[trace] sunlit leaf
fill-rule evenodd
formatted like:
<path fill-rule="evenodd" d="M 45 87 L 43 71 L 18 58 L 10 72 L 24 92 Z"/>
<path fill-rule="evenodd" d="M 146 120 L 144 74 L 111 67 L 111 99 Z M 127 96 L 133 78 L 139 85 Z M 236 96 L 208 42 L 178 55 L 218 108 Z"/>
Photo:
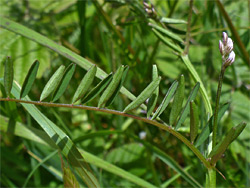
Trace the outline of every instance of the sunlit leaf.
<path fill-rule="evenodd" d="M 156 105 L 159 93 L 159 85 L 155 90 L 151 97 L 149 99 L 147 106 L 147 117 L 149 117 L 152 113 Z M 158 78 L 158 73 L 157 66 L 155 65 L 153 65 L 152 74 L 152 80 L 154 80 Z"/>
<path fill-rule="evenodd" d="M 152 81 L 139 95 L 139 96 L 126 107 L 123 112 L 125 113 L 134 109 L 141 105 L 142 103 L 146 101 L 146 99 L 148 99 L 159 85 L 161 78 L 162 77 L 158 77 L 158 78 Z"/>
<path fill-rule="evenodd" d="M 159 107 L 157 109 L 152 118 L 153 119 L 154 119 L 160 116 L 164 111 L 167 107 L 169 103 L 172 98 L 173 97 L 178 85 L 178 81 L 174 81 L 168 91 Z"/>
<path fill-rule="evenodd" d="M 103 91 L 110 82 L 112 79 L 112 73 L 110 74 L 105 78 L 99 82 L 97 86 L 92 89 L 83 99 L 81 102 L 82 104 L 83 102 L 83 104 L 91 101 L 92 100 L 99 94 Z"/>
<path fill-rule="evenodd" d="M 111 105 L 118 94 L 125 80 L 127 73 L 129 69 L 129 68 L 130 67 L 126 66 L 125 65 L 122 77 L 119 84 L 110 98 L 106 103 L 106 106 L 110 106 Z"/>
<path fill-rule="evenodd" d="M 40 97 L 40 101 L 41 101 L 48 97 L 57 87 L 61 80 L 63 76 L 63 74 L 65 67 L 64 65 L 61 65 L 57 70 L 52 76 L 45 86 Z"/>
<path fill-rule="evenodd" d="M 63 94 L 67 88 L 68 85 L 74 73 L 76 65 L 74 64 L 70 64 L 66 69 L 64 73 L 63 77 L 59 85 L 53 95 L 53 99 L 52 101 L 54 102 L 60 98 Z"/>
<path fill-rule="evenodd" d="M 97 67 L 95 65 L 90 68 L 90 69 L 85 75 L 81 81 L 73 97 L 72 102 L 73 103 L 74 103 L 83 97 L 84 97 L 84 96 L 87 92 L 89 88 L 93 82 L 93 80 L 94 80 L 97 69 Z"/>
<path fill-rule="evenodd" d="M 123 64 L 122 66 L 120 66 L 114 75 L 111 82 L 106 89 L 102 95 L 99 101 L 98 106 L 100 108 L 105 106 L 107 102 L 111 97 L 115 91 L 116 89 L 119 85 L 121 79 L 123 75 L 124 68 Z"/>

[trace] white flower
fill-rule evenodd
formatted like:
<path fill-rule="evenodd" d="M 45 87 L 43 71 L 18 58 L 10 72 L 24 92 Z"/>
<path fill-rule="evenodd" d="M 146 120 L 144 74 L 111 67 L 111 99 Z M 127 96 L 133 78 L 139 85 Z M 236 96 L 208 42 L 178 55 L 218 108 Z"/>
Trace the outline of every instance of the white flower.
<path fill-rule="evenodd" d="M 225 47 L 227 45 L 228 37 L 228 36 L 226 32 L 223 32 L 222 36 L 223 34 L 223 43 Z"/>
<path fill-rule="evenodd" d="M 232 65 L 232 64 L 235 60 L 235 54 L 233 50 L 229 55 L 229 56 L 225 62 L 224 64 L 226 67 Z"/>
<path fill-rule="evenodd" d="M 222 56 L 224 53 L 224 46 L 221 40 L 219 42 L 219 49 Z"/>

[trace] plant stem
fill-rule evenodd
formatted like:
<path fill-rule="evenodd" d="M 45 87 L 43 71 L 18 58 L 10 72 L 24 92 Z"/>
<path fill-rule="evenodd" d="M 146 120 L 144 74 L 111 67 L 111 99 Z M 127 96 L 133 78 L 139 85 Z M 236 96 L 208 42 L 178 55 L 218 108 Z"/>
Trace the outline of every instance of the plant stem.
<path fill-rule="evenodd" d="M 184 52 L 185 56 L 187 53 L 188 55 L 189 47 L 190 34 L 191 26 L 192 10 L 193 6 L 193 0 L 190 0 L 189 9 L 188 18 L 187 27 L 186 36 L 185 47 Z"/>
<path fill-rule="evenodd" d="M 188 147 L 192 150 L 195 155 L 201 160 L 205 167 L 209 169 L 213 168 L 209 162 L 206 159 L 197 148 L 182 135 L 171 127 L 165 124 L 163 124 L 153 120 L 137 116 L 125 113 L 119 111 L 102 108 L 88 106 L 80 105 L 67 104 L 53 103 L 37 101 L 30 101 L 18 99 L 8 98 L 0 98 L 0 101 L 11 101 L 23 103 L 38 105 L 53 107 L 60 107 L 73 108 L 89 110 L 94 111 L 104 112 L 106 113 L 118 115 L 128 117 L 139 120 L 144 122 L 158 127 L 168 132 L 179 139 L 181 141 Z"/>
<path fill-rule="evenodd" d="M 218 115 L 219 105 L 221 93 L 222 86 L 224 75 L 225 70 L 225 66 L 222 65 L 221 71 L 220 73 L 218 87 L 217 89 L 216 102 L 214 114 L 213 130 L 212 143 L 212 147 L 213 149 L 216 145 L 216 140 L 218 125 Z"/>

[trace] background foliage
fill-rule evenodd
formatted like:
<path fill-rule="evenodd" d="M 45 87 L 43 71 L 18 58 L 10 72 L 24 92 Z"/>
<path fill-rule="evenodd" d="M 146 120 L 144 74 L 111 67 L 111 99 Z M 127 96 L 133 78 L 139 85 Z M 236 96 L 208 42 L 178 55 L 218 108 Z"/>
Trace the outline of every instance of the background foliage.
<path fill-rule="evenodd" d="M 173 81 L 183 74 L 185 75 L 185 94 L 188 95 L 194 84 L 183 62 L 155 36 L 147 23 L 147 15 L 143 8 L 142 1 L 109 0 L 97 2 L 102 6 L 102 10 L 94 3 L 90 1 L 36 1 L 0 0 L 1 16 L 5 16 L 42 34 L 86 58 L 107 72 L 115 72 L 120 65 L 129 65 L 130 69 L 124 84 L 126 88 L 136 96 L 151 82 L 152 65 L 157 64 L 162 78 L 159 94 L 161 101 Z M 178 178 L 178 173 L 160 160 L 147 148 L 138 142 L 136 138 L 145 132 L 147 142 L 158 147 L 170 156 L 183 167 L 188 167 L 188 173 L 203 186 L 205 181 L 205 171 L 200 162 L 186 146 L 164 131 L 135 120 L 103 113 L 74 109 L 39 107 L 42 113 L 55 123 L 73 140 L 83 137 L 77 144 L 78 147 L 115 165 L 155 185 L 169 185 L 175 187 L 187 187 L 191 185 L 183 178 Z M 250 133 L 250 117 L 249 112 L 250 108 L 249 91 L 250 84 L 249 67 L 242 56 L 239 48 L 236 44 L 236 62 L 226 71 L 222 94 L 221 103 L 231 102 L 230 108 L 220 122 L 220 134 L 229 130 L 232 126 L 244 121 L 248 123 L 246 129 L 227 151 L 224 159 L 219 161 L 218 166 L 228 180 L 224 180 L 218 175 L 218 186 L 225 187 L 246 187 L 250 185 L 249 175 Z M 214 105 L 218 78 L 221 65 L 221 58 L 218 48 L 218 42 L 224 30 L 234 39 L 222 15 L 214 1 L 194 1 L 193 14 L 191 25 L 191 44 L 189 54 L 190 60 L 201 77 L 209 95 L 212 105 Z M 21 187 L 24 183 L 27 176 L 39 162 L 51 153 L 53 149 L 40 143 L 35 142 L 3 132 L 3 125 L 8 124 L 6 117 L 15 118 L 17 125 L 24 124 L 28 127 L 41 129 L 34 119 L 18 104 L 10 102 L 1 102 L 1 182 L 3 186 L 14 187 Z M 68 66 L 71 62 L 54 52 L 30 40 L 0 28 L 0 58 L 1 64 L 0 77 L 3 77 L 3 61 L 6 56 L 11 56 L 14 61 L 14 78 L 18 83 L 22 84 L 30 66 L 36 59 L 40 61 L 38 75 L 29 97 L 34 100 L 39 100 L 42 89 L 56 69 L 61 65 Z M 249 54 L 250 50 L 250 18 L 249 2 L 244 0 L 222 2 Z M 35 171 L 27 186 L 48 187 L 63 187 L 60 156 L 56 154 Z M 170 17 L 186 21 L 189 8 L 188 1 L 152 1 L 159 16 Z M 103 187 L 127 187 L 136 185 L 130 181 L 91 165 L 93 171 Z M 76 65 L 76 71 L 66 91 L 58 102 L 64 103 L 70 103 L 73 95 L 82 78 L 86 71 Z M 123 94 L 118 96 L 111 108 L 122 111 L 129 101 Z M 185 39 L 186 23 L 177 25 L 170 25 L 173 32 Z M 202 121 L 200 126 L 204 126 L 206 115 L 202 100 L 197 100 Z M 189 127 L 188 118 L 181 129 L 181 133 L 188 137 Z M 168 122 L 169 113 L 167 109 L 160 117 Z M 94 100 L 87 105 L 97 106 L 98 100 Z M 114 131 L 106 134 L 100 134 L 104 131 Z M 96 77 L 94 86 L 100 81 Z M 207 146 L 203 145 L 201 151 Z"/>

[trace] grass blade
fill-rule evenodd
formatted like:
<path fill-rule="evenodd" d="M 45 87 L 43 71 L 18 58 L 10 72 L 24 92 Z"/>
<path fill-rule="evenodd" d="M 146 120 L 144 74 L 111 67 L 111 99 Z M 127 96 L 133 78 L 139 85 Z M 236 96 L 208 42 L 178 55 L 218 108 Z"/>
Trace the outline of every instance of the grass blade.
<path fill-rule="evenodd" d="M 40 101 L 41 101 L 48 97 L 57 87 L 61 80 L 63 76 L 63 74 L 65 67 L 64 65 L 61 65 L 57 70 L 52 76 L 45 86 L 42 92 L 40 97 Z"/>
<path fill-rule="evenodd" d="M 196 141 L 195 146 L 196 147 L 200 146 L 209 136 L 212 131 L 213 115 L 209 120 L 205 126 L 202 130 L 201 134 L 198 137 Z M 218 124 L 224 114 L 228 109 L 230 105 L 230 103 L 227 103 L 223 105 L 220 109 L 218 113 Z"/>
<path fill-rule="evenodd" d="M 129 69 L 129 66 L 125 66 L 124 69 L 122 77 L 120 82 L 118 86 L 115 90 L 114 92 L 108 101 L 107 100 L 106 106 L 110 106 L 111 105 L 118 94 L 125 80 L 127 73 Z"/>
<path fill-rule="evenodd" d="M 112 73 L 110 74 L 105 78 L 101 81 L 100 81 L 98 85 L 91 90 L 83 99 L 81 102 L 82 104 L 83 102 L 83 104 L 91 101 L 92 100 L 99 94 L 103 91 L 110 82 L 112 78 Z"/>
<path fill-rule="evenodd" d="M 73 103 L 74 103 L 83 97 L 87 92 L 89 88 L 93 82 L 93 80 L 94 80 L 97 69 L 97 67 L 95 65 L 90 68 L 90 69 L 85 75 L 81 81 L 73 97 L 72 102 Z"/>
<path fill-rule="evenodd" d="M 22 103 L 22 105 L 27 111 L 37 122 L 41 127 L 53 141 L 56 146 L 60 149 L 62 153 L 68 160 L 71 165 L 75 168 L 79 175 L 87 185 L 89 187 L 100 187 L 99 183 L 95 177 L 92 173 L 88 165 L 83 158 L 80 152 L 79 151 L 67 135 L 58 127 L 50 120 L 45 116 L 32 104 L 26 104 Z M 20 86 L 18 86 L 14 81 L 12 92 L 12 93 L 17 99 L 20 95 Z M 27 96 L 23 99 L 29 101 L 30 100 Z M 0 80 L 1 83 L 3 81 L 1 80 Z"/>
<path fill-rule="evenodd" d="M 155 188 L 155 186 L 148 182 L 126 171 L 119 167 L 107 162 L 106 161 L 87 152 L 82 150 L 80 150 L 81 153 L 84 157 L 86 161 L 87 162 L 105 170 L 115 175 L 119 176 L 132 182 L 141 187 Z M 18 126 L 15 127 L 15 135 L 43 144 L 49 146 L 53 148 L 56 148 L 56 146 L 52 140 L 51 140 L 45 132 L 32 127 L 27 128 L 26 126 L 18 122 Z M 0 128 L 1 131 L 6 132 L 7 130 L 7 122 L 6 124 L 7 118 L 0 115 L 0 118 L 1 122 L 4 122 Z M 105 134 L 101 134 L 99 135 L 103 135 Z M 113 131 L 108 131 L 111 132 Z"/>
<path fill-rule="evenodd" d="M 156 29 L 158 31 L 164 34 L 171 39 L 175 40 L 181 43 L 184 43 L 184 41 L 177 35 L 159 26 L 155 24 L 149 23 L 149 26 Z"/>
<path fill-rule="evenodd" d="M 241 123 L 235 127 L 234 126 L 235 130 L 235 133 L 232 138 L 231 141 L 232 142 L 238 137 L 245 128 L 246 127 L 246 123 L 244 122 Z"/>
<path fill-rule="evenodd" d="M 152 113 L 156 105 L 159 93 L 159 86 L 158 86 L 150 98 L 147 105 L 147 117 L 149 117 Z M 154 80 L 158 78 L 158 73 L 157 66 L 155 65 L 153 65 L 152 74 L 152 80 Z"/>
<path fill-rule="evenodd" d="M 60 83 L 58 88 L 56 90 L 53 95 L 53 100 L 51 101 L 55 102 L 56 101 L 62 96 L 66 89 L 74 73 L 76 66 L 76 65 L 72 63 L 73 64 L 71 64 L 67 67 L 65 71 L 62 79 Z"/>
<path fill-rule="evenodd" d="M 27 177 L 23 186 L 21 187 L 25 188 L 28 182 L 37 169 L 42 165 L 48 160 L 54 156 L 54 155 L 58 153 L 58 150 L 56 150 L 47 156 L 40 162 L 34 167 Z"/>
<path fill-rule="evenodd" d="M 125 113 L 136 108 L 142 104 L 146 99 L 148 99 L 159 85 L 161 78 L 162 77 L 158 77 L 158 78 L 154 80 L 141 92 L 139 96 L 126 107 L 123 112 Z"/>
<path fill-rule="evenodd" d="M 124 68 L 123 64 L 122 66 L 120 66 L 114 75 L 112 80 L 111 82 L 106 89 L 102 95 L 99 101 L 98 106 L 99 108 L 104 107 L 105 107 L 105 106 L 107 102 L 111 97 L 115 91 L 118 86 L 123 75 Z"/>
<path fill-rule="evenodd" d="M 177 118 L 181 111 L 184 98 L 185 84 L 184 75 L 180 75 L 182 76 L 180 77 L 178 87 L 174 96 L 174 98 L 171 111 L 170 114 L 169 122 L 171 126 L 175 125 Z"/>
<path fill-rule="evenodd" d="M 65 187 L 75 188 L 79 188 L 80 186 L 75 176 L 71 171 L 69 167 L 63 167 L 63 179 L 64 187 L 67 188 Z"/>
<path fill-rule="evenodd" d="M 170 41 L 159 32 L 155 29 L 153 27 L 152 30 L 157 37 L 165 44 L 172 49 L 180 53 L 182 53 L 183 50 L 179 47 Z"/>
<path fill-rule="evenodd" d="M 31 89 L 34 82 L 36 78 L 37 73 L 39 66 L 39 62 L 37 59 L 32 65 L 29 70 L 27 76 L 26 76 L 21 90 L 20 97 L 21 98 L 25 97 L 29 92 Z"/>
<path fill-rule="evenodd" d="M 183 109 L 176 125 L 175 130 L 177 130 L 185 120 L 187 117 L 188 113 L 190 109 L 190 101 L 194 100 L 198 92 L 200 85 L 199 81 L 194 87 L 190 94 L 188 99 Z"/>
<path fill-rule="evenodd" d="M 0 27 L 4 28 L 8 30 L 21 35 L 48 48 L 56 52 L 64 57 L 69 60 L 77 64 L 86 70 L 91 69 L 89 68 L 94 65 L 93 64 L 88 60 L 80 56 L 68 49 L 63 46 L 58 44 L 46 37 L 42 35 L 37 32 L 30 29 L 7 18 L 0 16 Z M 130 99 L 133 100 L 136 98 L 133 94 L 126 89 L 126 88 L 122 87 L 120 91 Z M 98 68 L 97 67 L 96 78 L 97 76 L 101 80 L 107 76 L 107 72 L 106 74 L 102 69 Z M 145 104 L 141 106 L 145 109 Z"/>
<path fill-rule="evenodd" d="M 169 24 L 187 24 L 187 22 L 183 20 L 170 18 L 163 17 L 160 19 L 160 23 L 161 22 Z"/>
<path fill-rule="evenodd" d="M 194 141 L 198 133 L 199 119 L 198 113 L 198 109 L 195 103 L 193 102 L 195 101 L 190 101 L 190 137 L 191 143 L 194 143 Z"/>
<path fill-rule="evenodd" d="M 174 81 L 168 91 L 162 102 L 158 108 L 157 109 L 152 118 L 152 120 L 153 120 L 161 115 L 167 107 L 170 101 L 174 95 L 175 92 L 178 85 L 178 81 Z"/>
<path fill-rule="evenodd" d="M 13 68 L 13 63 L 10 57 L 7 57 L 5 61 L 5 65 L 4 78 L 4 86 L 7 96 L 10 97 L 11 89 L 12 89 L 13 79 L 13 73 L 14 75 Z"/>
<path fill-rule="evenodd" d="M 194 82 L 199 82 L 200 84 L 200 90 L 203 100 L 205 104 L 205 106 L 207 113 L 209 113 L 210 117 L 213 113 L 213 112 L 210 101 L 205 88 L 202 81 L 194 67 L 190 61 L 188 56 L 186 55 L 182 55 L 181 58 L 184 63 L 191 74 L 193 78 L 196 81 Z"/>

